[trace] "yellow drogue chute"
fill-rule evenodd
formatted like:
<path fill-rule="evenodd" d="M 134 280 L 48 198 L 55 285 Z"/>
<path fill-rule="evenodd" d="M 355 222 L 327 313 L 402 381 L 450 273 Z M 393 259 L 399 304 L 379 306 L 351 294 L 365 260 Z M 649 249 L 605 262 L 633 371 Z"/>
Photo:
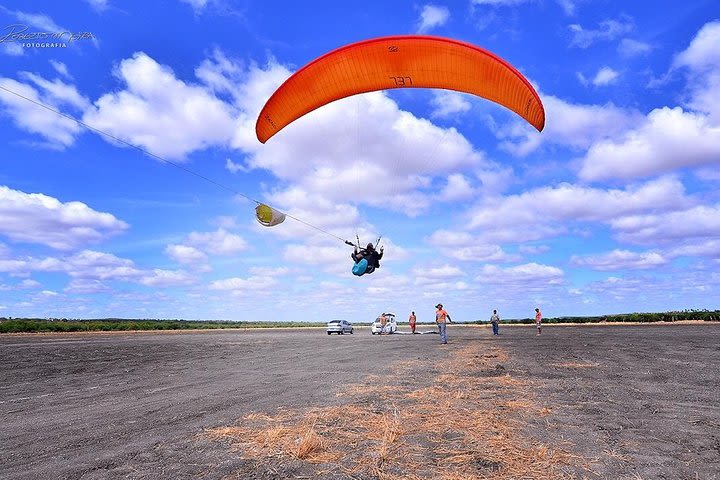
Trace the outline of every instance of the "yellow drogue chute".
<path fill-rule="evenodd" d="M 259 223 L 263 225 L 268 227 L 277 225 L 281 223 L 285 220 L 286 216 L 282 213 L 274 209 L 267 205 L 263 204 L 259 204 L 256 208 L 256 217 Z"/>

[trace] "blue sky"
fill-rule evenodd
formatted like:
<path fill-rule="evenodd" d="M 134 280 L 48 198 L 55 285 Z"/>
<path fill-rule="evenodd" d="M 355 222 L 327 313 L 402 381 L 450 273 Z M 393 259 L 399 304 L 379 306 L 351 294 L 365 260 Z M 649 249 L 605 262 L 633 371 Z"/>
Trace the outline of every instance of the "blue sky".
<path fill-rule="evenodd" d="M 536 305 L 548 316 L 720 307 L 720 4 L 714 0 L 638 2 L 571 0 L 476 0 L 445 2 L 267 2 L 204 0 L 151 2 L 71 1 L 63 2 L 0 2 L 0 106 L 0 316 L 160 318 L 323 321 L 334 317 L 367 322 L 384 310 L 404 318 L 413 309 L 421 322 L 431 320 L 436 302 L 442 302 L 455 320 L 487 319 L 494 308 L 505 318 L 530 317 Z M 533 83 L 543 100 L 548 122 L 540 134 L 511 112 L 482 99 L 449 91 L 412 89 L 355 96 L 330 104 L 293 123 L 263 145 L 255 137 L 255 120 L 266 99 L 295 70 L 332 49 L 371 37 L 419 33 L 449 37 L 476 44 L 509 61 Z M 358 278 L 350 274 L 349 248 L 332 236 L 369 242 L 381 235 L 386 253 L 378 272 Z M 333 235 L 290 220 L 265 229 L 254 220 L 254 201 L 263 201 Z M 17 96 L 9 90 L 69 115 L 122 141 L 113 140 Z M 73 33 L 55 46 L 51 40 L 22 41 L 18 33 Z"/>

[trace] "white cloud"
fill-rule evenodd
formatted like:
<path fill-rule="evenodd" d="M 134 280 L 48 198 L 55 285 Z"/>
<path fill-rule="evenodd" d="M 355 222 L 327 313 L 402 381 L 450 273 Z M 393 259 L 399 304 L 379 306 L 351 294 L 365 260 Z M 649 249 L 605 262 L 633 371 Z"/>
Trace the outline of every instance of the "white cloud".
<path fill-rule="evenodd" d="M 63 260 L 59 260 L 60 270 L 65 272 L 72 277 L 77 278 L 101 280 L 111 280 L 134 281 L 142 277 L 144 273 L 141 269 L 137 268 L 132 260 L 121 258 L 109 253 L 88 250 L 84 250 Z"/>
<path fill-rule="evenodd" d="M 720 164 L 720 97 L 717 93 L 720 89 L 720 21 L 706 23 L 693 39 L 687 49 L 677 55 L 673 63 L 673 69 L 684 69 L 688 70 L 687 85 L 688 98 L 686 104 L 690 111 L 678 106 L 673 108 L 667 107 L 655 109 L 648 114 L 645 120 L 629 131 L 598 142 L 592 145 L 583 159 L 580 177 L 586 180 L 601 180 L 613 178 L 628 179 L 659 174 L 683 168 Z"/>
<path fill-rule="evenodd" d="M 182 271 L 172 271 L 160 269 L 153 269 L 152 271 L 144 274 L 139 280 L 140 283 L 146 286 L 159 288 L 168 287 L 189 285 L 195 283 L 195 279 L 187 273 Z"/>
<path fill-rule="evenodd" d="M 519 5 L 525 3 L 531 2 L 534 0 L 473 0 L 470 2 L 474 5 L 502 6 L 510 6 Z"/>
<path fill-rule="evenodd" d="M 151 287 L 165 287 L 195 284 L 195 279 L 187 273 L 180 270 L 174 271 L 159 269 L 145 269 L 137 267 L 132 260 L 118 257 L 113 254 L 89 250 L 84 250 L 70 256 L 62 258 L 56 258 L 48 257 L 41 259 L 31 257 L 21 258 L 16 256 L 9 260 L 0 259 L 0 271 L 13 273 L 50 272 L 58 272 L 67 274 L 72 280 L 66 290 L 77 293 L 88 293 L 105 291 L 109 288 L 108 282 L 118 281 L 135 283 Z"/>
<path fill-rule="evenodd" d="M 51 59 L 49 62 L 57 72 L 61 74 L 63 76 L 69 79 L 72 79 L 72 76 L 71 76 L 67 67 L 63 62 L 56 61 Z"/>
<path fill-rule="evenodd" d="M 439 193 L 438 198 L 442 201 L 446 201 L 450 202 L 462 200 L 474 197 L 477 193 L 475 188 L 471 184 L 469 180 L 463 174 L 457 173 L 448 176 L 446 184 Z"/>
<path fill-rule="evenodd" d="M 556 0 L 556 3 L 558 3 L 565 13 L 566 15 L 570 16 L 574 16 L 576 12 L 576 4 L 575 0 Z"/>
<path fill-rule="evenodd" d="M 64 105 L 80 108 L 88 103 L 77 91 L 74 86 L 68 85 L 59 80 L 50 82 L 36 75 L 25 73 L 24 77 L 36 84 L 38 88 L 17 81 L 13 79 L 0 77 L 0 86 L 14 93 L 10 93 L 5 90 L 0 90 L 0 105 L 19 128 L 44 137 L 53 148 L 64 148 L 72 145 L 77 137 L 83 130 L 81 126 L 71 119 L 61 116 L 39 105 L 43 104 L 57 111 L 62 110 Z"/>
<path fill-rule="evenodd" d="M 689 98 L 686 105 L 690 108 L 707 115 L 710 122 L 715 126 L 720 125 L 720 86 L 720 21 L 714 21 L 704 25 L 693 39 L 687 49 L 677 55 L 673 63 L 673 69 L 685 68 L 688 72 L 688 90 Z"/>
<path fill-rule="evenodd" d="M 524 264 L 505 268 L 492 265 L 485 265 L 478 276 L 474 280 L 480 283 L 501 284 L 549 284 L 549 285 L 562 283 L 564 275 L 563 271 L 557 267 L 533 263 Z"/>
<path fill-rule="evenodd" d="M 589 47 L 595 43 L 602 41 L 611 41 L 634 30 L 634 24 L 629 19 L 613 20 L 611 19 L 600 22 L 597 29 L 586 29 L 577 23 L 568 26 L 573 35 L 570 46 L 578 47 L 584 49 Z"/>
<path fill-rule="evenodd" d="M 56 199 L 42 194 L 29 194 L 0 185 L 0 234 L 15 241 L 47 245 L 55 249 L 68 250 L 79 248 L 91 243 L 98 243 L 127 229 L 128 225 L 109 213 L 97 212 L 83 203 L 75 201 L 63 203 Z"/>
<path fill-rule="evenodd" d="M 604 140 L 593 145 L 582 160 L 582 165 L 579 175 L 583 180 L 600 180 L 612 178 L 630 179 L 645 176 L 655 175 L 685 167 L 701 166 L 720 162 L 720 126 L 710 124 L 706 116 L 685 111 L 679 107 L 670 109 L 666 107 L 651 112 L 648 116 L 646 122 L 636 129 L 628 132 L 617 140 Z"/>
<path fill-rule="evenodd" d="M 625 57 L 633 57 L 648 54 L 653 48 L 650 44 L 643 42 L 627 38 L 623 38 L 618 46 L 618 52 Z"/>
<path fill-rule="evenodd" d="M 676 257 L 685 256 L 694 257 L 701 256 L 712 257 L 720 261 L 720 240 L 712 238 L 710 239 L 702 239 L 692 238 L 690 242 L 684 242 L 687 244 L 669 249 L 668 256 Z"/>
<path fill-rule="evenodd" d="M 456 116 L 459 114 L 469 111 L 471 107 L 466 95 L 456 92 L 444 90 L 434 90 L 431 104 L 434 108 L 430 115 L 435 118 L 448 118 Z"/>
<path fill-rule="evenodd" d="M 210 290 L 230 291 L 240 293 L 250 292 L 260 290 L 265 290 L 274 286 L 277 284 L 277 280 L 271 276 L 251 276 L 246 279 L 235 277 L 212 282 L 209 286 Z"/>
<path fill-rule="evenodd" d="M 432 192 L 425 192 L 432 177 L 469 166 L 481 166 L 485 163 L 482 153 L 475 151 L 470 143 L 453 128 L 444 129 L 402 110 L 382 92 L 374 92 L 333 102 L 301 118 L 286 128 L 253 155 L 248 163 L 253 167 L 268 169 L 281 179 L 291 181 L 304 196 L 321 191 L 324 198 L 333 202 L 352 201 L 377 206 L 417 216 L 430 205 Z M 309 152 L 300 162 L 297 157 L 298 151 Z M 328 138 L 338 139 L 328 143 Z"/>
<path fill-rule="evenodd" d="M 100 280 L 92 279 L 72 279 L 65 288 L 64 292 L 68 293 L 83 294 L 91 294 L 105 292 L 111 292 L 112 290 L 109 286 Z"/>
<path fill-rule="evenodd" d="M 20 56 L 24 55 L 24 49 L 20 44 L 16 43 L 2 43 L 0 50 L 5 54 L 11 56 Z"/>
<path fill-rule="evenodd" d="M 89 5 L 94 9 L 99 12 L 105 11 L 109 6 L 109 0 L 86 0 Z"/>
<path fill-rule="evenodd" d="M 686 195 L 682 183 L 670 176 L 642 184 L 630 186 L 622 190 L 616 189 L 605 190 L 564 183 L 556 187 L 543 187 L 519 194 L 488 200 L 468 211 L 469 220 L 466 227 L 481 230 L 481 237 L 485 239 L 505 242 L 532 241 L 564 233 L 572 222 L 598 222 L 609 223 L 618 218 L 644 212 L 670 211 L 689 206 L 692 202 Z"/>
<path fill-rule="evenodd" d="M 710 239 L 720 237 L 720 206 L 710 206 L 700 205 L 691 208 L 661 213 L 622 216 L 611 221 L 611 225 L 621 240 L 637 244 L 652 244 L 685 241 L 690 239 L 705 238 Z"/>
<path fill-rule="evenodd" d="M 592 83 L 596 86 L 604 86 L 616 83 L 617 79 L 618 79 L 620 74 L 616 71 L 609 67 L 602 67 L 597 73 L 593 79 Z"/>
<path fill-rule="evenodd" d="M 445 280 L 461 277 L 465 275 L 462 270 L 455 266 L 446 264 L 438 266 L 428 266 L 416 267 L 413 271 L 413 277 L 420 279 L 419 283 L 422 283 L 426 281 L 442 279 Z"/>
<path fill-rule="evenodd" d="M 553 96 L 543 96 L 542 100 L 545 107 L 547 118 L 552 118 L 552 122 L 547 122 L 545 129 L 542 133 L 529 129 L 519 121 L 513 122 L 508 128 L 500 129 L 497 133 L 499 138 L 506 139 L 501 145 L 505 149 L 516 155 L 526 155 L 540 147 L 544 143 L 564 145 L 579 149 L 586 149 L 595 142 L 618 135 L 636 126 L 642 121 L 643 117 L 641 113 L 636 111 L 618 107 L 612 104 L 600 105 L 587 105 L 570 103 Z"/>
<path fill-rule="evenodd" d="M 572 256 L 571 261 L 574 265 L 581 266 L 586 266 L 595 270 L 603 271 L 607 271 L 627 269 L 649 269 L 664 265 L 669 262 L 660 252 L 635 252 L 617 249 L 605 254 L 586 256 Z"/>
<path fill-rule="evenodd" d="M 86 111 L 83 121 L 96 128 L 128 142 L 145 148 L 152 153 L 162 157 L 182 159 L 191 152 L 217 145 L 228 145 L 233 135 L 236 127 L 232 108 L 217 98 L 206 87 L 186 83 L 176 77 L 170 68 L 159 64 L 145 53 L 139 52 L 122 61 L 116 70 L 116 75 L 126 86 L 125 90 L 105 94 L 96 101 L 94 106 Z"/>
<path fill-rule="evenodd" d="M 51 17 L 43 14 L 37 14 L 18 11 L 12 11 L 3 7 L 1 7 L 3 11 L 9 14 L 22 23 L 30 27 L 33 27 L 41 31 L 48 32 L 53 32 L 71 31 L 69 29 L 58 26 Z"/>
<path fill-rule="evenodd" d="M 674 68 L 686 66 L 696 71 L 709 70 L 717 70 L 720 66 L 720 21 L 712 21 L 704 25 L 695 36 L 686 50 L 677 55 L 673 62 Z"/>
<path fill-rule="evenodd" d="M 201 13 L 211 1 L 212 0 L 181 0 L 182 3 L 185 3 L 191 6 L 195 12 L 196 13 Z"/>
<path fill-rule="evenodd" d="M 20 76 L 40 87 L 43 93 L 43 100 L 53 105 L 73 107 L 76 110 L 83 110 L 89 107 L 90 103 L 88 99 L 83 96 L 79 93 L 74 85 L 69 85 L 58 79 L 51 82 L 38 75 L 28 72 L 21 72 Z"/>
<path fill-rule="evenodd" d="M 249 171 L 250 170 L 241 163 L 238 163 L 234 162 L 229 158 L 227 158 L 226 161 L 225 168 L 229 171 L 234 174 L 238 172 L 239 171 L 245 173 Z"/>
<path fill-rule="evenodd" d="M 429 244 L 439 249 L 442 255 L 462 261 L 482 262 L 484 263 L 509 262 L 519 260 L 518 256 L 509 254 L 502 250 L 501 246 L 484 243 L 482 239 L 465 232 L 458 232 L 447 230 L 436 230 L 428 239 Z"/>
<path fill-rule="evenodd" d="M 520 245 L 518 248 L 519 252 L 525 254 L 532 255 L 545 253 L 549 251 L 550 247 L 546 245 Z"/>
<path fill-rule="evenodd" d="M 196 248 L 190 246 L 170 244 L 166 247 L 165 252 L 170 258 L 184 265 L 199 266 L 204 267 L 207 263 L 207 255 Z"/>
<path fill-rule="evenodd" d="M 697 169 L 694 173 L 697 178 L 704 181 L 711 182 L 715 182 L 720 181 L 720 169 L 708 167 L 704 168 Z"/>
<path fill-rule="evenodd" d="M 219 255 L 233 255 L 247 249 L 248 245 L 244 238 L 236 234 L 231 233 L 223 228 L 219 228 L 213 232 L 193 232 L 188 235 L 186 242 L 191 246 L 209 253 Z"/>
<path fill-rule="evenodd" d="M 420 19 L 418 23 L 418 33 L 425 33 L 437 27 L 442 26 L 447 22 L 450 16 L 450 12 L 448 8 L 443 6 L 437 6 L 428 4 L 423 6 L 420 15 Z"/>

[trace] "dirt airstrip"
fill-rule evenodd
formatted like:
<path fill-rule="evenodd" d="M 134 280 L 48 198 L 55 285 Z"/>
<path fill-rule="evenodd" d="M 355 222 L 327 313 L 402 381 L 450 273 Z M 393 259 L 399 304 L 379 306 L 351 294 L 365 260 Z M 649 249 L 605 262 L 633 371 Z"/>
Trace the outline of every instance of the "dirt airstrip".
<path fill-rule="evenodd" d="M 450 326 L 450 345 L 441 346 L 437 335 L 371 336 L 367 329 L 357 329 L 354 335 L 328 336 L 319 329 L 300 329 L 23 335 L 0 335 L 0 479 L 110 479 L 201 478 L 274 479 L 297 478 L 332 479 L 448 478 L 720 479 L 720 324 L 623 326 L 547 326 L 539 338 L 532 327 L 501 327 L 501 336 L 493 337 L 487 327 Z"/>

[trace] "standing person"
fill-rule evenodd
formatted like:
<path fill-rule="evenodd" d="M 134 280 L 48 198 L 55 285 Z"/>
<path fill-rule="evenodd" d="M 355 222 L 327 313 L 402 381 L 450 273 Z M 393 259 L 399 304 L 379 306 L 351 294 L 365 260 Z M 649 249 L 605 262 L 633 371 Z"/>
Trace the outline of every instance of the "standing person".
<path fill-rule="evenodd" d="M 536 311 L 535 317 L 535 321 L 537 329 L 537 335 L 541 335 L 541 331 L 542 327 L 541 324 L 542 318 L 542 314 L 539 308 L 535 308 L 535 313 Z"/>
<path fill-rule="evenodd" d="M 410 325 L 412 334 L 415 334 L 416 326 L 416 316 L 413 310 L 410 315 L 409 320 Z"/>
<path fill-rule="evenodd" d="M 382 335 L 386 333 L 386 330 L 387 318 L 385 314 L 386 313 L 382 313 L 380 317 L 380 321 L 381 327 L 380 335 Z"/>
<path fill-rule="evenodd" d="M 491 324 L 492 324 L 493 335 L 499 335 L 499 324 L 500 318 L 498 314 L 497 315 L 497 310 L 493 310 L 493 314 L 490 319 Z"/>
<path fill-rule="evenodd" d="M 436 322 L 438 326 L 441 340 L 441 344 L 447 344 L 447 337 L 446 322 L 453 323 L 447 311 L 445 311 L 442 304 L 438 304 L 436 307 Z"/>

